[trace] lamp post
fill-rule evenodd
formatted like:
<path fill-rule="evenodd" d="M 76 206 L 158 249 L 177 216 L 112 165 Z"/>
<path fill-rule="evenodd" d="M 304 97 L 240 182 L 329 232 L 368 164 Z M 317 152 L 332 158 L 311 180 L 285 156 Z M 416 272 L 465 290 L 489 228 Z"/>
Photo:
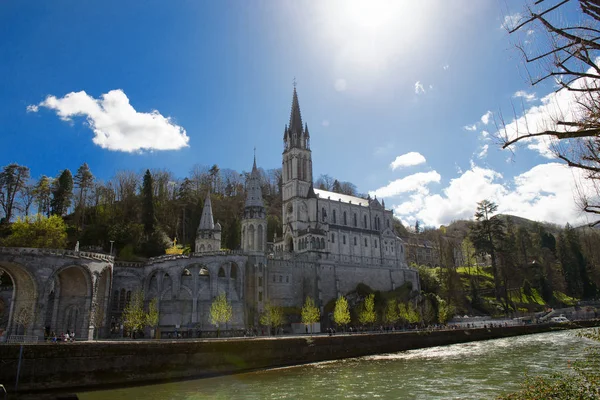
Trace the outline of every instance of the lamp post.
<path fill-rule="evenodd" d="M 114 240 L 110 240 L 110 254 L 112 257 L 113 253 L 113 246 Z"/>

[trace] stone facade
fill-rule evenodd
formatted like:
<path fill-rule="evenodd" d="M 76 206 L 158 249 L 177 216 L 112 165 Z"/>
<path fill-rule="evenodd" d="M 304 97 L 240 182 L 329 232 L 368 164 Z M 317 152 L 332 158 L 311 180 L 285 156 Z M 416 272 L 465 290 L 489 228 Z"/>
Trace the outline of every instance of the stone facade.
<path fill-rule="evenodd" d="M 77 338 L 92 338 L 95 334 L 95 330 L 99 329 L 102 336 L 107 319 L 110 292 L 113 275 L 113 257 L 102 254 L 74 251 L 23 248 L 0 248 L 0 268 L 10 279 L 4 281 L 10 284 L 3 287 L 1 299 L 4 304 L 5 317 L 1 319 L 0 331 L 5 331 L 9 334 L 31 335 L 42 337 L 46 333 L 54 332 L 59 335 L 63 332 L 74 332 Z"/>

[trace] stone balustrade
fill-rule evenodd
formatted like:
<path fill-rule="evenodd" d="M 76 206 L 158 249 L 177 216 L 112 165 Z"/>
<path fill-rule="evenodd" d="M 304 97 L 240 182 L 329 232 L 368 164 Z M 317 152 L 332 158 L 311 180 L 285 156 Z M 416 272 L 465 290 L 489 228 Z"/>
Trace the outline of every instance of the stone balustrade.
<path fill-rule="evenodd" d="M 82 251 L 78 251 L 62 249 L 33 248 L 13 247 L 0 247 L 0 254 L 5 254 L 19 256 L 25 256 L 29 255 L 36 256 L 50 256 L 69 257 L 93 259 L 113 263 L 114 261 L 114 257 L 110 255 L 99 253 Z"/>

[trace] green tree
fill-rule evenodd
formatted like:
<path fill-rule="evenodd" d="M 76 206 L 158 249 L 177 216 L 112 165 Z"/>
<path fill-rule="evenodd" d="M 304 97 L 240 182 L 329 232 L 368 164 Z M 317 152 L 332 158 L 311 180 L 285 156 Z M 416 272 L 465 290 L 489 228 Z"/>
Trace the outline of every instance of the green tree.
<path fill-rule="evenodd" d="M 371 324 L 375 323 L 377 316 L 375 310 L 374 294 L 370 294 L 366 296 L 363 302 L 359 308 L 358 313 L 358 318 L 359 322 L 363 325 Z"/>
<path fill-rule="evenodd" d="M 69 207 L 71 206 L 73 186 L 73 178 L 71 173 L 67 168 L 61 172 L 58 178 L 53 181 L 52 198 L 50 203 L 52 211 L 52 215 L 64 216 L 68 211 Z"/>
<path fill-rule="evenodd" d="M 154 233 L 155 229 L 156 220 L 154 206 L 154 200 L 153 179 L 151 174 L 148 168 L 145 173 L 143 178 L 142 191 L 142 222 L 144 226 L 144 233 L 148 236 Z"/>
<path fill-rule="evenodd" d="M 158 298 L 154 297 L 150 302 L 148 306 L 148 312 L 146 315 L 145 324 L 149 327 L 153 329 L 154 329 L 158 326 L 159 322 Z"/>
<path fill-rule="evenodd" d="M 334 316 L 334 322 L 339 326 L 345 327 L 351 321 L 349 309 L 347 300 L 341 295 L 336 301 L 334 311 L 333 318 Z"/>
<path fill-rule="evenodd" d="M 23 190 L 29 179 L 29 168 L 25 166 L 21 166 L 15 163 L 13 163 L 4 167 L 0 173 L 0 205 L 4 213 L 4 223 L 9 223 L 12 218 L 13 212 L 15 208 L 15 200 L 18 194 Z"/>
<path fill-rule="evenodd" d="M 284 313 L 282 307 L 273 305 L 268 301 L 265 306 L 264 310 L 261 314 L 260 319 L 260 323 L 265 326 L 271 328 L 277 328 L 281 326 L 285 323 L 285 318 Z"/>
<path fill-rule="evenodd" d="M 94 177 L 89 168 L 88 163 L 83 163 L 78 169 L 75 175 L 74 180 L 74 184 L 79 190 L 77 203 L 76 206 L 76 218 L 75 218 L 77 226 L 80 227 L 84 222 L 85 208 L 87 197 L 89 190 L 93 187 L 94 183 Z"/>
<path fill-rule="evenodd" d="M 489 254 L 491 258 L 493 276 L 496 299 L 500 301 L 501 293 L 501 282 L 496 259 L 499 242 L 503 236 L 504 223 L 498 217 L 493 215 L 497 210 L 498 206 L 494 203 L 486 200 L 477 203 L 477 210 L 475 214 L 476 222 L 471 228 L 469 235 L 471 241 L 477 250 L 482 254 Z"/>
<path fill-rule="evenodd" d="M 301 319 L 303 324 L 311 326 L 311 330 L 310 331 L 312 335 L 312 326 L 312 325 L 320 320 L 320 311 L 318 307 L 317 308 L 314 301 L 311 296 L 307 296 L 304 304 L 301 311 Z"/>
<path fill-rule="evenodd" d="M 577 232 L 568 223 L 560 235 L 558 243 L 558 257 L 561 264 L 563 273 L 567 287 L 568 294 L 574 297 L 593 298 L 596 294 L 596 287 L 590 280 L 587 268 L 587 261 L 582 252 L 580 238 Z"/>
<path fill-rule="evenodd" d="M 398 321 L 400 317 L 399 315 L 398 308 L 398 304 L 396 300 L 397 299 L 391 299 L 387 301 L 385 310 L 384 311 L 384 322 L 390 325 L 395 325 Z"/>
<path fill-rule="evenodd" d="M 37 212 L 44 215 L 48 217 L 50 216 L 50 207 L 52 188 L 52 180 L 43 174 L 38 181 L 35 186 L 34 193 L 36 199 L 37 207 Z"/>
<path fill-rule="evenodd" d="M 142 329 L 146 324 L 147 317 L 144 311 L 144 295 L 143 291 L 137 290 L 133 292 L 131 299 L 123 311 L 122 315 L 125 327 L 129 332 L 131 337 L 135 338 L 135 334 Z"/>
<path fill-rule="evenodd" d="M 16 222 L 11 225 L 11 234 L 2 241 L 2 246 L 13 247 L 53 248 L 57 249 L 66 248 L 67 240 L 66 226 L 62 218 L 58 216 L 52 216 L 47 218 L 39 214 L 34 217 L 26 217 L 23 219 L 19 218 Z"/>
<path fill-rule="evenodd" d="M 210 312 L 210 318 L 211 324 L 215 325 L 217 329 L 217 337 L 221 336 L 220 335 L 220 328 L 223 324 L 227 324 L 232 318 L 233 314 L 232 305 L 228 301 L 224 292 L 215 297 L 211 305 Z"/>

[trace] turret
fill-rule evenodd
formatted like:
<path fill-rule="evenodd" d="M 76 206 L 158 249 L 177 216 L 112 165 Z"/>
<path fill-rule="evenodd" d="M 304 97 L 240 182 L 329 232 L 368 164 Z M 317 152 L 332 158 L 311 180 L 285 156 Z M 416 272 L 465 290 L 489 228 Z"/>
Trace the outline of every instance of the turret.
<path fill-rule="evenodd" d="M 196 233 L 195 252 L 200 253 L 220 250 L 221 244 L 221 226 L 218 222 L 215 226 L 212 209 L 210 193 L 208 191 L 204 204 L 200 222 Z"/>
<path fill-rule="evenodd" d="M 242 250 L 250 252 L 262 252 L 266 251 L 266 212 L 262 196 L 262 192 L 259 172 L 256 165 L 256 157 L 254 157 L 252 172 L 249 175 L 246 184 L 246 197 L 243 220 L 242 221 Z"/>

